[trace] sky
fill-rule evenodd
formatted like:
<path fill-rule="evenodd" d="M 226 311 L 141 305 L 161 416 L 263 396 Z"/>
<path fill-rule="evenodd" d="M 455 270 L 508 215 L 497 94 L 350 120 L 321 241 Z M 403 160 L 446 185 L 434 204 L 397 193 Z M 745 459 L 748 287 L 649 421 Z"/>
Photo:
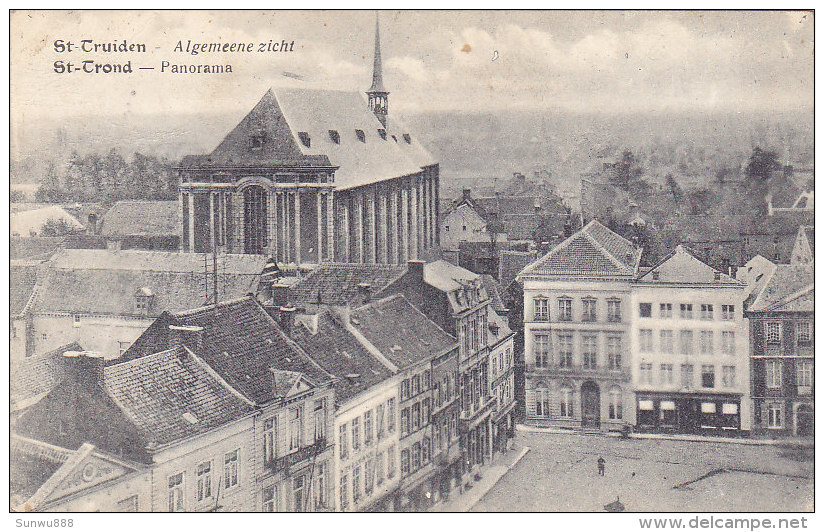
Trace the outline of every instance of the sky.
<path fill-rule="evenodd" d="M 813 100 L 813 13 L 778 12 L 462 11 L 381 11 L 380 16 L 385 85 L 390 92 L 390 108 L 403 113 L 551 109 L 576 112 L 769 111 L 812 109 Z M 239 11 L 94 11 L 15 11 L 10 18 L 11 127 L 31 119 L 85 116 L 116 116 L 248 111 L 270 86 L 281 84 L 363 91 L 371 82 L 375 11 Z M 178 42 L 264 42 L 295 41 L 293 53 L 211 54 L 192 55 L 172 51 Z M 56 53 L 54 43 L 57 39 L 146 43 L 146 54 Z M 128 74 L 54 73 L 54 60 L 78 62 L 85 59 L 155 68 Z M 232 74 L 221 75 L 160 73 L 161 61 L 190 65 L 232 65 Z"/>

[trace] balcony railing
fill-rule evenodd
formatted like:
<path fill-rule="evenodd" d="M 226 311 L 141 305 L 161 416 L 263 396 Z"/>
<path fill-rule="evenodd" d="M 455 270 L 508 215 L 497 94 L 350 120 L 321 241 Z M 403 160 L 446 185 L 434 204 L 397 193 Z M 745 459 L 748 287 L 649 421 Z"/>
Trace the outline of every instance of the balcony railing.
<path fill-rule="evenodd" d="M 284 456 L 278 457 L 271 461 L 265 463 L 264 466 L 270 472 L 275 473 L 283 470 L 287 470 L 296 464 L 312 458 L 325 450 L 327 446 L 327 442 L 325 438 L 317 439 L 313 444 L 304 446 Z"/>

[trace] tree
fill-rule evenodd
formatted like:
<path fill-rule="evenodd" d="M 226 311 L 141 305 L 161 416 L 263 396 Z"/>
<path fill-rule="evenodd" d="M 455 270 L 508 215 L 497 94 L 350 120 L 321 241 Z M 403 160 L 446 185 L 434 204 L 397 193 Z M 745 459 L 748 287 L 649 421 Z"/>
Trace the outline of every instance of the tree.
<path fill-rule="evenodd" d="M 745 174 L 749 183 L 762 183 L 768 180 L 774 172 L 782 168 L 778 160 L 778 155 L 775 151 L 769 150 L 763 150 L 759 147 L 756 147 L 750 157 L 745 169 Z"/>
<path fill-rule="evenodd" d="M 608 168 L 610 169 L 609 179 L 612 184 L 623 190 L 627 191 L 640 180 L 645 171 L 639 166 L 638 161 L 634 154 L 629 150 L 624 150 L 621 158 L 618 162 L 610 164 Z"/>
<path fill-rule="evenodd" d="M 83 232 L 72 226 L 63 219 L 48 219 L 41 228 L 40 232 L 40 236 L 49 237 L 63 236 Z"/>
<path fill-rule="evenodd" d="M 682 192 L 680 187 L 677 182 L 671 174 L 666 175 L 666 184 L 673 196 L 673 198 L 676 204 L 679 204 L 682 196 Z"/>

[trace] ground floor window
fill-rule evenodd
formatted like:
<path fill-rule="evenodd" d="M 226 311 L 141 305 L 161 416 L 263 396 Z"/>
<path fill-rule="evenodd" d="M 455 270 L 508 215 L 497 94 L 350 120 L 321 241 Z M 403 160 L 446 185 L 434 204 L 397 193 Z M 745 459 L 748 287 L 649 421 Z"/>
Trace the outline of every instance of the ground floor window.
<path fill-rule="evenodd" d="M 304 476 L 301 475 L 293 479 L 293 512 L 302 512 L 306 510 L 305 507 Z"/>
<path fill-rule="evenodd" d="M 535 396 L 536 398 L 536 417 L 549 417 L 550 413 L 550 393 L 548 389 L 538 389 Z"/>
<path fill-rule="evenodd" d="M 571 388 L 567 387 L 563 387 L 560 391 L 560 417 L 573 417 L 573 392 Z"/>
<path fill-rule="evenodd" d="M 659 417 L 661 426 L 670 428 L 675 427 L 677 420 L 677 413 L 674 401 L 668 400 L 662 400 L 659 404 Z"/>
<path fill-rule="evenodd" d="M 276 491 L 274 485 L 272 485 L 263 489 L 262 497 L 263 507 L 263 512 L 276 512 L 276 499 L 275 495 Z"/>
<path fill-rule="evenodd" d="M 642 399 L 638 401 L 638 425 L 655 426 L 655 414 L 653 402 L 651 399 Z"/>
<path fill-rule="evenodd" d="M 620 388 L 613 388 L 609 393 L 609 419 L 614 420 L 618 420 L 622 419 L 623 415 L 622 408 L 622 396 Z"/>
<path fill-rule="evenodd" d="M 770 428 L 783 428 L 783 418 L 782 405 L 779 403 L 771 403 L 767 405 L 767 418 L 768 424 L 766 425 Z"/>

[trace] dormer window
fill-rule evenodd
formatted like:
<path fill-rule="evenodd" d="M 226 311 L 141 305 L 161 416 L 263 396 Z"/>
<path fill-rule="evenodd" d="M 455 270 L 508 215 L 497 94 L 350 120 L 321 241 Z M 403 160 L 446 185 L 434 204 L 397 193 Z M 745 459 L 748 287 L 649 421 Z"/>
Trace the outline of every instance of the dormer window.
<path fill-rule="evenodd" d="M 404 133 L 403 136 L 404 141 L 408 144 L 411 144 L 411 138 L 410 134 L 406 133 Z"/>
<path fill-rule="evenodd" d="M 652 278 L 655 282 L 656 281 L 660 280 L 660 275 L 659 271 L 656 270 L 652 272 Z"/>
<path fill-rule="evenodd" d="M 311 142 L 309 134 L 306 132 L 299 132 L 298 135 L 301 142 L 305 147 L 311 147 Z"/>
<path fill-rule="evenodd" d="M 250 148 L 253 150 L 258 150 L 262 149 L 264 144 L 265 138 L 265 134 L 260 134 L 256 135 L 252 135 L 250 138 Z"/>
<path fill-rule="evenodd" d="M 398 141 L 397 137 L 394 135 L 391 136 L 393 140 L 397 143 Z"/>
<path fill-rule="evenodd" d="M 387 134 L 385 129 L 378 129 L 378 133 L 382 140 L 387 140 Z"/>
<path fill-rule="evenodd" d="M 329 135 L 331 140 L 336 144 L 340 144 L 340 136 L 338 131 L 336 130 L 329 130 Z"/>
<path fill-rule="evenodd" d="M 364 130 L 356 129 L 355 132 L 357 137 L 359 141 L 364 143 L 366 142 Z"/>

